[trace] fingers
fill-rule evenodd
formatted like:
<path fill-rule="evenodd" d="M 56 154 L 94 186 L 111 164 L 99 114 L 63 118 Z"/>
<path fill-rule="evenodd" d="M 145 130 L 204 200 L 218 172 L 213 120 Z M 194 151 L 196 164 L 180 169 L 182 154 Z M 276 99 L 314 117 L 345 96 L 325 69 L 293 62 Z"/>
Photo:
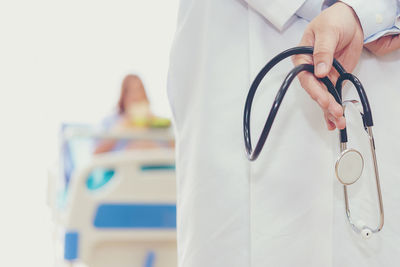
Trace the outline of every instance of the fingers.
<path fill-rule="evenodd" d="M 315 100 L 323 110 L 329 109 L 328 108 L 330 104 L 329 94 L 327 91 L 319 81 L 315 79 L 315 78 L 312 73 L 307 72 L 304 72 L 300 74 L 299 73 L 298 77 L 302 87 L 303 87 L 313 100 Z"/>
<path fill-rule="evenodd" d="M 316 79 L 312 73 L 306 72 L 301 72 L 298 76 L 301 85 L 306 91 L 314 101 L 316 101 L 323 111 L 328 113 L 332 115 L 332 116 L 336 118 L 340 118 L 343 114 L 343 110 L 340 104 L 338 104 L 334 98 L 327 90 L 323 84 Z"/>
<path fill-rule="evenodd" d="M 307 29 L 305 31 L 299 44 L 299 46 L 314 46 L 314 42 L 315 38 L 313 32 L 307 26 Z M 313 59 L 311 55 L 305 54 L 299 54 L 301 55 L 296 55 L 292 57 L 292 62 L 293 60 L 294 65 L 307 64 L 313 64 Z"/>
<path fill-rule="evenodd" d="M 375 41 L 367 44 L 365 46 L 369 51 L 378 56 L 381 56 L 389 53 L 394 51 L 398 49 L 400 49 L 400 35 L 397 35 L 393 36 L 388 36 L 382 37 Z"/>
<path fill-rule="evenodd" d="M 341 129 L 345 127 L 345 121 L 343 117 L 343 109 L 342 107 L 327 90 L 323 84 L 317 80 L 315 78 L 312 73 L 304 72 L 300 74 L 299 73 L 298 77 L 302 86 L 310 96 L 314 100 L 317 102 L 325 114 L 329 115 L 330 120 L 327 119 L 327 123 L 330 121 L 332 122 L 334 127 L 333 129 L 337 128 Z M 330 123 L 327 128 L 330 129 Z"/>
<path fill-rule="evenodd" d="M 395 35 L 397 36 L 392 36 L 391 40 L 390 41 L 389 48 L 388 46 L 387 53 L 388 53 L 392 52 L 398 49 L 400 49 L 400 35 Z"/>
<path fill-rule="evenodd" d="M 336 118 L 334 117 L 330 114 L 325 112 L 324 115 L 328 130 L 333 130 L 337 128 L 340 129 L 340 130 L 345 128 L 346 124 L 346 122 L 345 117 Z"/>
<path fill-rule="evenodd" d="M 328 92 L 329 98 L 329 105 L 327 109 L 331 115 L 332 115 L 336 118 L 339 118 L 343 116 L 343 108 L 340 104 L 336 102 L 335 98 Z"/>
<path fill-rule="evenodd" d="M 324 113 L 325 120 L 327 125 L 328 130 L 332 131 L 332 130 L 336 129 L 336 127 L 333 121 L 329 117 L 327 113 Z"/>
<path fill-rule="evenodd" d="M 301 72 L 298 76 L 300 82 L 302 87 L 303 87 L 313 100 L 315 100 L 324 111 L 327 110 L 330 104 L 329 94 L 322 84 L 314 77 L 314 75 L 308 72 Z M 311 55 L 301 54 L 302 55 L 297 55 L 292 58 L 294 65 L 307 64 L 313 64 L 313 60 Z M 314 42 L 314 36 L 311 30 L 307 29 L 304 33 L 301 41 L 299 45 L 302 46 L 313 46 Z"/>
<path fill-rule="evenodd" d="M 313 99 L 320 105 L 324 112 L 328 129 L 332 130 L 335 128 L 343 129 L 346 123 L 343 114 L 343 108 L 334 99 L 327 90 L 324 85 L 317 80 L 318 78 L 329 77 L 337 77 L 335 70 L 331 70 L 334 56 L 339 56 L 343 57 L 343 64 L 351 69 L 355 66 L 358 61 L 363 45 L 363 32 L 357 16 L 354 12 L 352 8 L 339 1 L 326 9 L 309 23 L 305 31 L 301 40 L 300 45 L 305 46 L 313 46 L 314 50 L 313 55 L 304 55 L 293 57 L 294 65 L 307 64 L 314 64 L 314 75 L 307 73 L 302 73 L 299 77 L 302 86 Z M 332 79 L 333 83 L 337 80 Z"/>
<path fill-rule="evenodd" d="M 336 128 L 340 129 L 344 129 L 346 124 L 346 121 L 344 117 L 343 110 L 342 106 L 336 102 L 334 98 L 330 93 L 329 95 L 329 106 L 325 111 L 324 109 L 325 119 L 327 123 L 328 129 L 329 130 L 333 130 Z"/>
<path fill-rule="evenodd" d="M 341 117 L 337 119 L 336 119 L 335 123 L 337 128 L 341 130 L 345 128 L 346 126 L 346 120 L 344 116 Z"/>
<path fill-rule="evenodd" d="M 324 112 L 328 112 L 337 118 L 343 115 L 342 107 L 337 103 L 333 97 L 327 90 L 324 85 L 315 78 L 315 76 L 308 72 L 304 72 L 297 75 L 302 86 L 310 96 L 314 100 L 317 102 Z M 304 64 L 315 64 L 316 60 L 320 60 L 320 63 L 326 61 L 330 63 L 324 63 L 328 66 L 332 65 L 334 50 L 335 52 L 336 45 L 326 44 L 323 39 L 325 35 L 331 35 L 327 33 L 324 33 L 321 38 L 317 38 L 310 25 L 305 31 L 299 45 L 304 46 L 314 46 L 314 55 L 317 51 L 317 57 L 309 55 L 304 54 L 293 57 L 292 59 L 295 65 Z M 329 66 L 321 77 L 327 76 L 330 70 Z M 332 42 L 333 37 L 326 37 L 330 38 L 327 43 Z"/>
<path fill-rule="evenodd" d="M 331 70 L 334 55 L 338 42 L 338 37 L 332 30 L 326 29 L 321 29 L 315 33 L 315 38 L 314 51 L 313 55 L 315 68 L 315 75 L 320 78 L 327 76 Z"/>
<path fill-rule="evenodd" d="M 304 46 L 314 46 L 314 51 L 312 57 L 308 55 L 299 55 L 294 57 L 293 61 L 295 65 L 303 64 L 305 63 L 312 64 L 316 67 L 314 73 L 319 79 L 328 75 L 331 69 L 334 56 L 339 40 L 339 36 L 335 31 L 330 28 L 319 27 L 311 24 L 305 31 L 299 45 Z"/>

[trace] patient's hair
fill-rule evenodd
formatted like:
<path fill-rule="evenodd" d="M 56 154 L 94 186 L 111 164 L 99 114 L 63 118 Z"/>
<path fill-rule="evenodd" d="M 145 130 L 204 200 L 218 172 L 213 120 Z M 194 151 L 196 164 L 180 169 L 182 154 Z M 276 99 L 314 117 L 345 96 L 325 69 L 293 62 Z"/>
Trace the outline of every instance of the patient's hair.
<path fill-rule="evenodd" d="M 138 85 L 133 89 L 137 90 L 141 90 L 143 95 L 143 101 L 149 102 L 145 91 L 144 86 L 139 76 L 132 74 L 128 74 L 124 79 L 121 86 L 121 90 L 120 97 L 118 103 L 118 110 L 119 114 L 123 114 L 126 110 L 125 111 L 124 101 L 127 95 L 129 87 L 132 83 L 129 82 L 133 81 L 136 81 L 135 85 Z"/>

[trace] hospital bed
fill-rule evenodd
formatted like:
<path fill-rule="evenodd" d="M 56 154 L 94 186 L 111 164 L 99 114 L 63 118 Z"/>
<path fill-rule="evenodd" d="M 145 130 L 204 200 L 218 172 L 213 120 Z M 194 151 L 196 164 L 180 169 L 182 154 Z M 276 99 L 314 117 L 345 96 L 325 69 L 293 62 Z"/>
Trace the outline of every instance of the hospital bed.
<path fill-rule="evenodd" d="M 59 262 L 58 266 L 84 264 L 90 267 L 121 266 L 155 267 L 166 266 L 177 266 L 176 251 L 176 200 L 174 154 L 172 149 L 158 149 L 122 151 L 102 154 L 94 156 L 78 167 L 64 184 L 66 188 L 62 188 L 54 177 L 50 178 L 48 199 L 53 212 L 53 218 L 57 226 L 56 234 L 61 240 L 62 258 Z M 65 134 L 64 142 L 80 136 L 91 137 L 99 136 L 83 131 L 71 135 Z M 172 135 L 159 131 L 155 133 L 171 140 Z M 156 138 L 146 133 L 142 133 L 144 138 Z M 56 195 L 56 191 L 65 193 Z"/>

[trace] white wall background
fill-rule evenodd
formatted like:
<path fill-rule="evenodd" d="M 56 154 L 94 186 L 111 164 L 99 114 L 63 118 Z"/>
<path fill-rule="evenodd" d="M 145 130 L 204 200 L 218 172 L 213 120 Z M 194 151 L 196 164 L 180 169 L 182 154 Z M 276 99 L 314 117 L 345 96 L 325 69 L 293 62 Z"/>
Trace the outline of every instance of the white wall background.
<path fill-rule="evenodd" d="M 170 116 L 166 95 L 166 81 L 169 52 L 174 32 L 178 1 L 100 0 L 18 0 L 12 1 L 0 0 L 0 120 L 1 124 L 0 145 L 0 266 L 53 266 L 52 258 L 54 251 L 51 241 L 51 225 L 49 211 L 45 205 L 46 173 L 49 166 L 56 160 L 57 150 L 57 135 L 61 122 L 96 122 L 112 110 L 116 103 L 122 78 L 128 73 L 138 73 L 143 77 L 155 114 Z"/>

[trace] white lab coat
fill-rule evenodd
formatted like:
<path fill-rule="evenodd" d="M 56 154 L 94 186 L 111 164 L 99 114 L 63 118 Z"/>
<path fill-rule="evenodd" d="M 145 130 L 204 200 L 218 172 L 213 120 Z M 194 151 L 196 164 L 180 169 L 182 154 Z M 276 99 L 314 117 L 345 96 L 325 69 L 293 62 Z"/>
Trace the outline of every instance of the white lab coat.
<path fill-rule="evenodd" d="M 245 157 L 242 126 L 244 102 L 251 82 L 262 66 L 277 53 L 297 45 L 307 24 L 304 19 L 296 19 L 281 32 L 244 2 L 239 0 L 189 0 L 181 2 L 177 31 L 171 54 L 168 91 L 175 122 L 177 139 L 178 211 L 178 255 L 180 267 L 228 266 L 233 267 L 295 267 L 399 266 L 400 260 L 400 205 L 400 180 L 398 169 L 398 161 L 400 127 L 396 123 L 400 109 L 395 100 L 400 98 L 400 86 L 395 81 L 399 68 L 400 56 L 398 52 L 379 60 L 365 53 L 355 74 L 363 81 L 369 96 L 376 124 L 375 131 L 386 212 L 386 223 L 383 231 L 367 241 L 363 240 L 351 230 L 345 219 L 342 188 L 334 176 L 334 161 L 338 154 L 337 132 L 327 132 L 321 110 L 309 97 L 296 81 L 289 90 L 283 102 L 263 151 L 256 162 L 249 163 Z M 261 130 L 275 95 L 284 77 L 293 66 L 288 59 L 268 75 L 258 92 L 253 105 L 252 124 L 253 144 Z M 361 181 L 356 190 L 350 191 L 355 215 L 369 216 L 367 204 L 372 203 L 373 220 L 377 218 L 375 192 Z M 364 191 L 368 202 L 362 202 Z"/>

